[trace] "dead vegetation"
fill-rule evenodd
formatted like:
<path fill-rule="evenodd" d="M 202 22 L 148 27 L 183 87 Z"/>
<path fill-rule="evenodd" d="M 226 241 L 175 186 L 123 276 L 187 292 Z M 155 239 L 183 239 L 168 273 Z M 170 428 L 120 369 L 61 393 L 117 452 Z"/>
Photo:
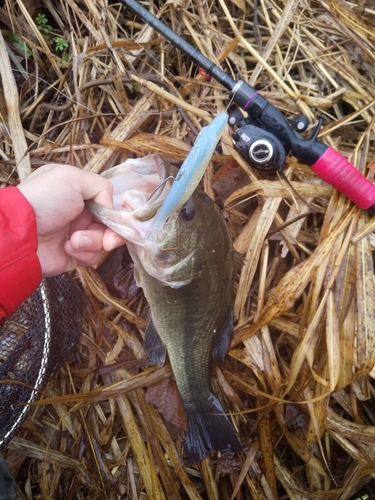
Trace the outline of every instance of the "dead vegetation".
<path fill-rule="evenodd" d="M 48 385 L 44 395 L 4 453 L 17 482 L 20 498 L 35 499 L 164 499 L 326 499 L 375 498 L 375 384 L 375 295 L 373 265 L 374 220 L 317 178 L 307 166 L 288 156 L 283 178 L 256 172 L 232 149 L 229 127 L 204 178 L 204 190 L 218 201 L 233 233 L 235 248 L 246 257 L 236 285 L 234 342 L 224 367 L 214 367 L 213 380 L 243 444 L 241 456 L 209 456 L 198 468 L 185 465 L 181 443 L 182 415 L 169 365 L 158 369 L 148 364 L 141 345 L 148 309 L 141 292 L 133 287 L 129 260 L 118 254 L 104 270 L 80 269 L 74 275 L 86 294 L 84 333 L 78 347 L 59 375 Z M 15 184 L 43 163 L 62 162 L 99 173 L 132 155 L 142 156 L 155 152 L 179 164 L 202 126 L 228 105 L 228 94 L 217 82 L 207 80 L 185 56 L 115 2 L 63 0 L 7 0 L 0 10 L 2 95 L 0 99 L 1 125 L 1 184 Z M 352 3 L 341 0 L 238 0 L 226 1 L 178 0 L 174 2 L 147 2 L 150 10 L 234 78 L 246 80 L 289 117 L 304 113 L 313 127 L 323 118 L 320 139 L 337 149 L 371 179 L 374 171 L 375 11 L 371 0 Z"/>

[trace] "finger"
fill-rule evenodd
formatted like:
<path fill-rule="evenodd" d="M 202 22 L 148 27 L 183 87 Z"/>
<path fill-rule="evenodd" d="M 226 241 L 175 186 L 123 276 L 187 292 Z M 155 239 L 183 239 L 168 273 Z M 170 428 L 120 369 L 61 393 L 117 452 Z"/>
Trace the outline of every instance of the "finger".
<path fill-rule="evenodd" d="M 91 266 L 99 263 L 102 259 L 102 254 L 101 252 L 97 253 L 93 252 L 86 252 L 80 254 L 76 256 L 77 266 Z"/>
<path fill-rule="evenodd" d="M 87 230 L 80 230 L 73 233 L 70 238 L 69 244 L 66 248 L 67 253 L 76 257 L 77 253 L 86 251 L 91 252 L 98 252 L 109 251 L 126 243 L 126 240 L 115 232 L 99 223 L 92 223 Z"/>
<path fill-rule="evenodd" d="M 84 200 L 92 200 L 99 204 L 104 206 L 108 208 L 113 208 L 113 186 L 109 180 L 105 178 L 93 173 L 80 170 L 79 180 L 80 182 L 78 188 Z"/>
<path fill-rule="evenodd" d="M 103 238 L 105 230 L 104 226 L 100 226 L 100 227 L 96 229 L 84 230 L 80 230 L 73 233 L 70 238 L 71 247 L 74 252 L 80 252 L 84 251 L 93 252 L 104 252 L 103 243 Z"/>
<path fill-rule="evenodd" d="M 113 249 L 125 244 L 126 242 L 125 238 L 124 238 L 112 230 L 108 228 L 106 228 L 103 237 L 103 247 L 105 251 L 109 251 L 113 250 Z"/>
<path fill-rule="evenodd" d="M 70 237 L 75 231 L 86 230 L 91 230 L 102 229 L 103 233 L 106 227 L 101 222 L 97 221 L 93 215 L 85 209 L 78 216 L 70 225 Z"/>
<path fill-rule="evenodd" d="M 93 253 L 87 252 L 76 256 L 77 264 L 79 266 L 91 266 L 99 263 L 102 259 L 102 252 L 98 253 L 92 252 Z"/>
<path fill-rule="evenodd" d="M 56 180 L 56 176 L 60 176 L 61 180 L 66 184 L 67 180 L 73 190 L 74 188 L 82 197 L 85 200 L 93 199 L 97 203 L 109 208 L 113 208 L 112 198 L 113 186 L 109 180 L 95 173 L 86 171 L 70 165 L 64 165 L 51 163 L 43 166 L 32 173 L 27 180 L 35 179 L 35 177 L 45 174 L 46 175 L 52 175 Z"/>
<path fill-rule="evenodd" d="M 66 253 L 70 255 L 75 262 L 75 266 L 73 267 L 80 266 L 88 266 L 93 265 L 101 261 L 102 255 L 102 251 L 96 251 L 76 250 L 71 244 L 69 240 L 65 245 L 65 249 Z"/>

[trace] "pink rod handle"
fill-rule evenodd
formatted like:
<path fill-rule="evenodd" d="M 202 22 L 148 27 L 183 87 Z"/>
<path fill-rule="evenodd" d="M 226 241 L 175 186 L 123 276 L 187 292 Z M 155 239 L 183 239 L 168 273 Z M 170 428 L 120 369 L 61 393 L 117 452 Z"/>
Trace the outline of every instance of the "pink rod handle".
<path fill-rule="evenodd" d="M 330 147 L 328 147 L 321 157 L 311 166 L 312 170 L 321 178 L 343 194 L 358 206 L 363 209 L 370 209 L 375 203 L 375 185 L 367 179 L 344 157 L 338 152 Z"/>

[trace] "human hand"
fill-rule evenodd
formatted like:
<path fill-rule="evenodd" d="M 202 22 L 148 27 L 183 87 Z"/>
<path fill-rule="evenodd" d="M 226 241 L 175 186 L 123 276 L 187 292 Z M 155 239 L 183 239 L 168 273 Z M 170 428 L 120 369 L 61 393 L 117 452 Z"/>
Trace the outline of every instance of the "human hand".
<path fill-rule="evenodd" d="M 17 187 L 32 206 L 36 215 L 38 242 L 38 249 L 37 254 L 40 261 L 44 277 L 56 275 L 71 270 L 80 265 L 91 265 L 100 261 L 103 251 L 108 251 L 125 243 L 125 239 L 96 220 L 85 208 L 84 201 L 91 199 L 105 207 L 112 208 L 112 184 L 106 179 L 96 174 L 84 171 L 78 168 L 68 165 L 49 164 L 38 169 Z"/>

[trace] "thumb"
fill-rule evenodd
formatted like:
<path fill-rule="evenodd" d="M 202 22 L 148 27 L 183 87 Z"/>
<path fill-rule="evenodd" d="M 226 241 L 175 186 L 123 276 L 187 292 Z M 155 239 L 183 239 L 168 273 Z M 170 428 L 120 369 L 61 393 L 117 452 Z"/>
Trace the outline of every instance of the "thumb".
<path fill-rule="evenodd" d="M 113 186 L 111 182 L 103 177 L 97 174 L 80 170 L 79 171 L 80 176 L 78 188 L 84 200 L 92 200 L 101 205 L 108 208 L 113 208 Z"/>

